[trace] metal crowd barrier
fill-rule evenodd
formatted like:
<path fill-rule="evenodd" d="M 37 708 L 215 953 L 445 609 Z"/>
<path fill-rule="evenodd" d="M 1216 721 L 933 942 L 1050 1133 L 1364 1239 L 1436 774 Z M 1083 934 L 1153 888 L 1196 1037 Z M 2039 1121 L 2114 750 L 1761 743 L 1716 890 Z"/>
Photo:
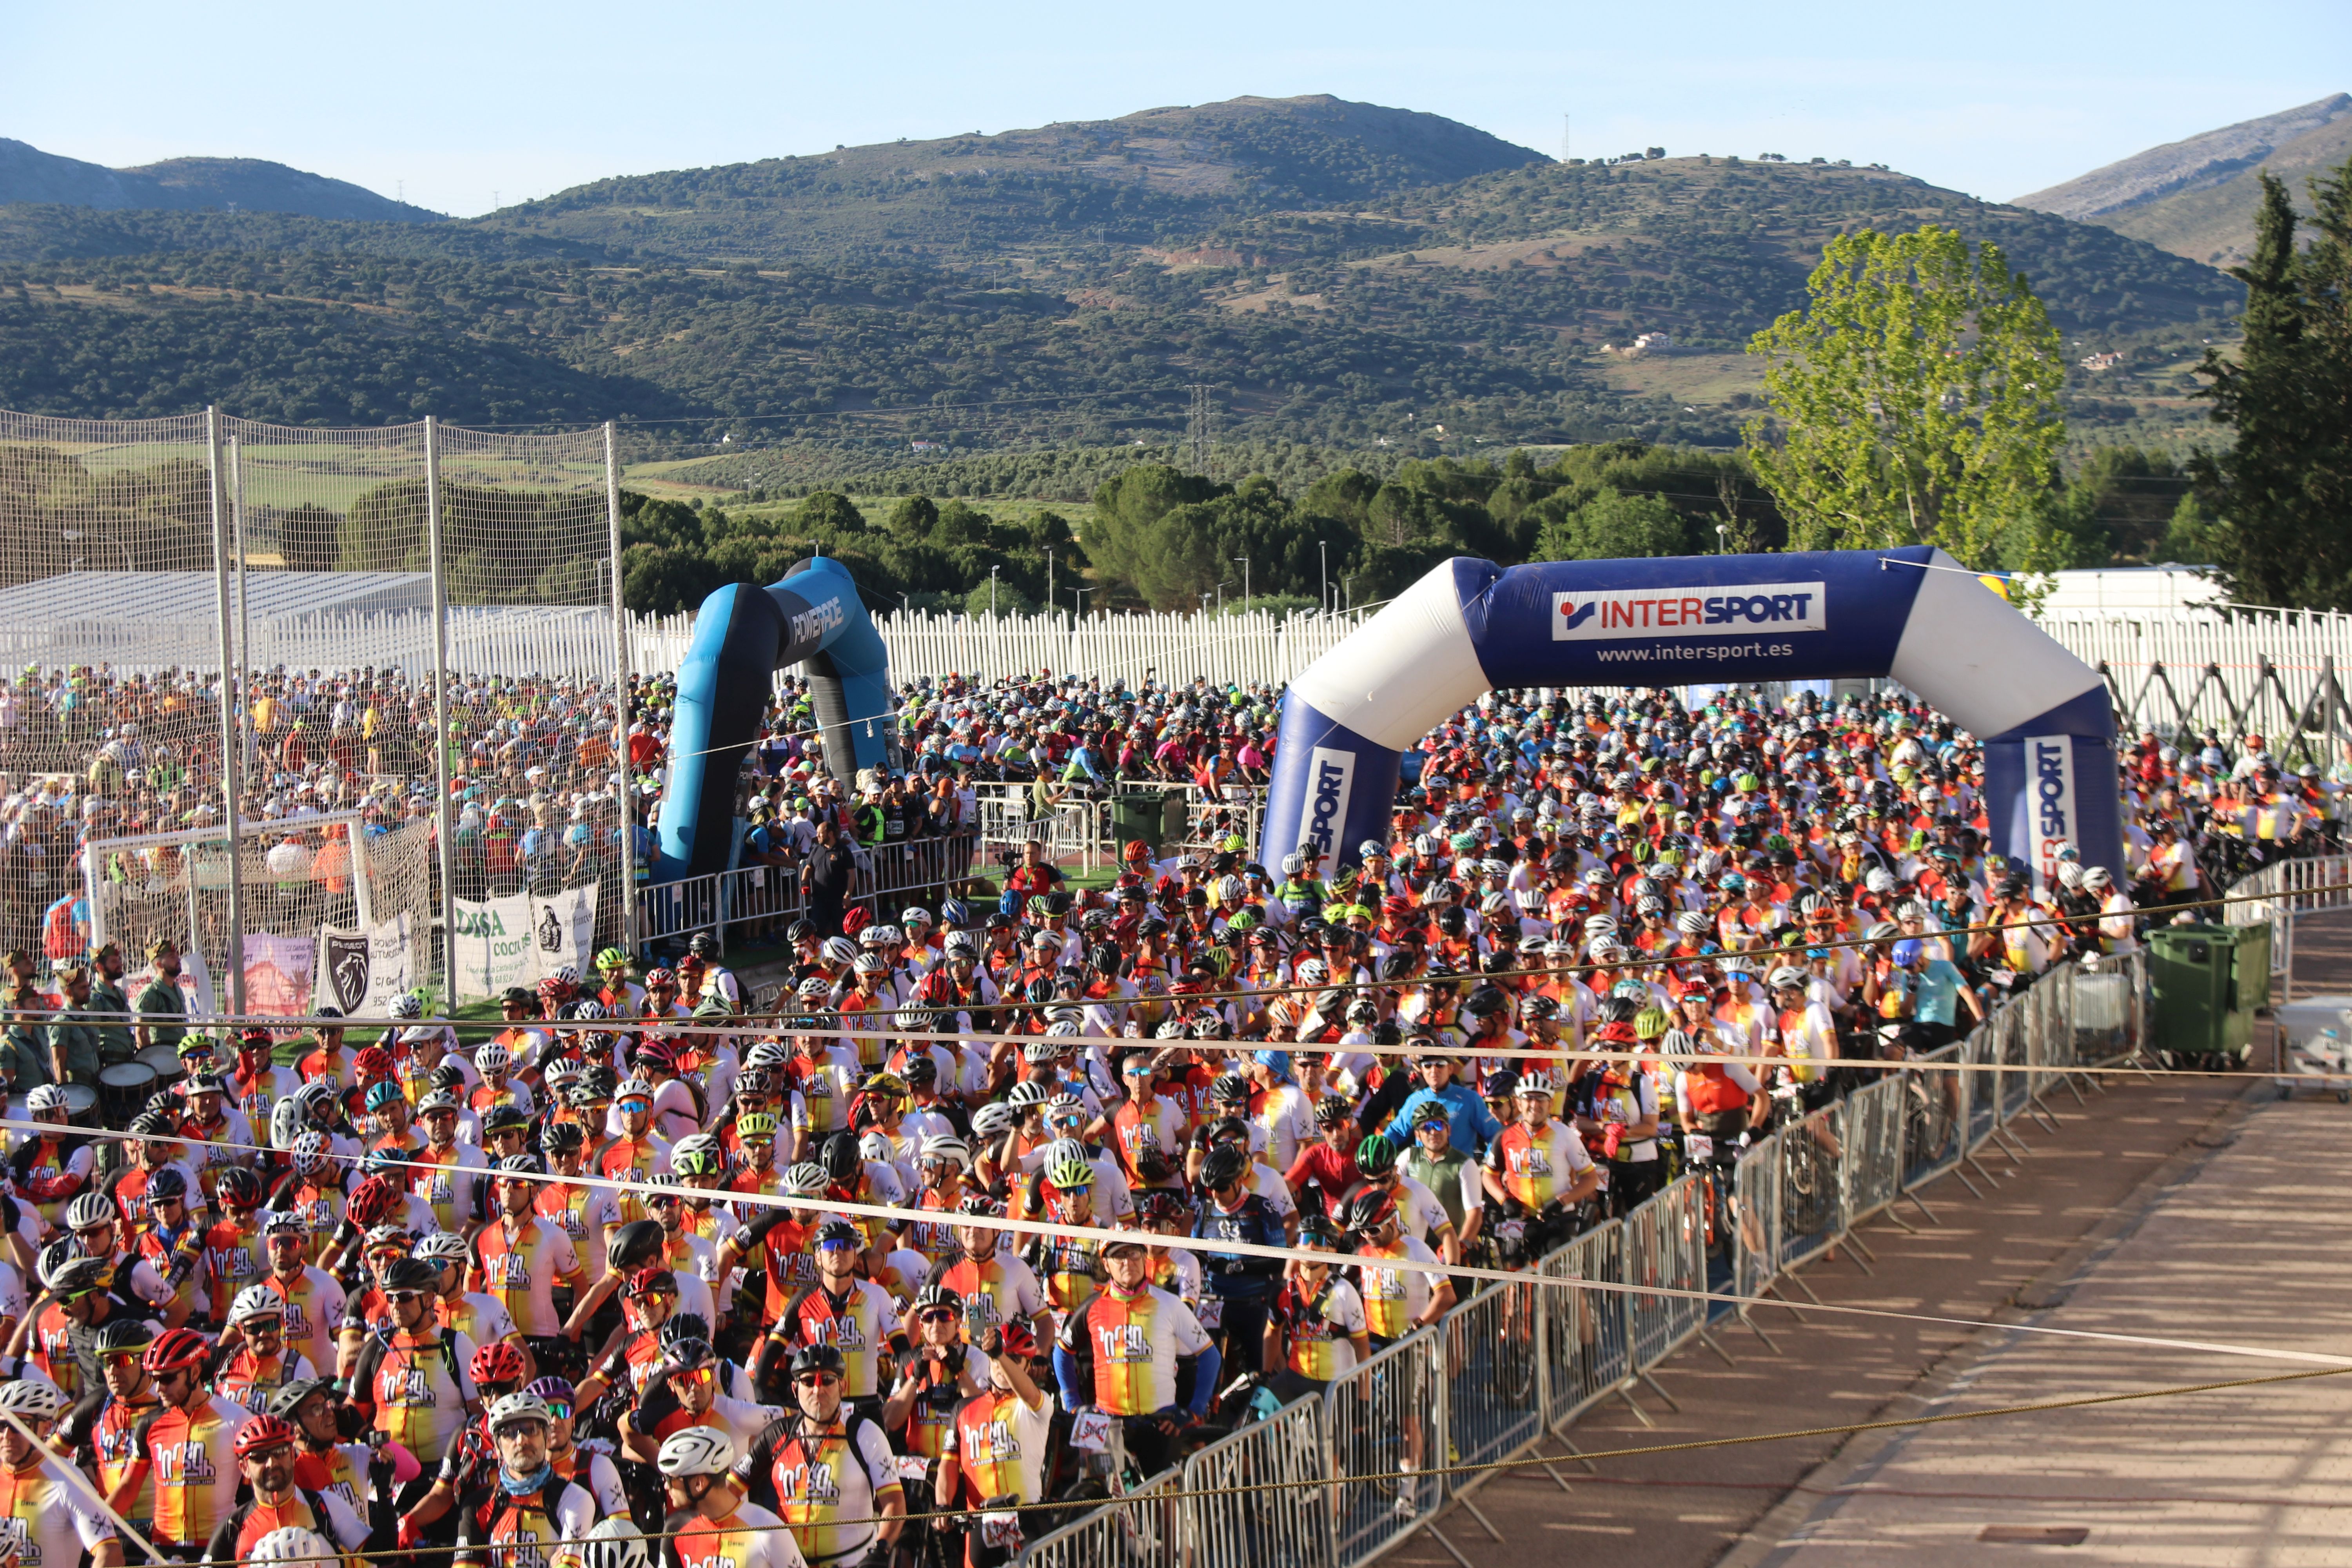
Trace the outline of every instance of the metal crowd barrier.
<path fill-rule="evenodd" d="M 1433 1476 L 1423 1472 L 1507 1459 L 1639 1381 L 1665 1396 L 1648 1373 L 1696 1337 L 1704 1339 L 1717 1304 L 1664 1292 L 1728 1291 L 1753 1299 L 1852 1234 L 1859 1223 L 1948 1173 L 1969 1182 L 1961 1164 L 2018 1116 L 2038 1112 L 2042 1088 L 2068 1080 L 2067 1069 L 2131 1059 L 2146 1037 L 2145 961 L 2135 953 L 2103 960 L 2096 973 L 2062 965 L 2000 1006 L 1968 1037 L 1923 1059 L 1992 1065 L 1997 1074 L 1896 1070 L 1753 1145 L 1732 1169 L 1727 1212 L 1709 1215 L 1709 1186 L 1698 1174 L 1682 1176 L 1623 1217 L 1590 1230 L 1538 1260 L 1534 1272 L 1549 1280 L 1605 1282 L 1630 1288 L 1602 1291 L 1531 1282 L 1492 1285 L 1459 1303 L 1441 1321 L 1387 1348 L 1326 1389 L 1202 1450 L 1182 1467 L 1180 1495 L 1154 1504 L 1176 1472 L 1028 1547 L 1024 1568 L 1360 1568 L 1426 1528 L 1445 1501 L 1465 1502 L 1494 1471 Z M 1727 1243 L 1727 1278 L 1710 1266 L 1709 1226 Z"/>
<path fill-rule="evenodd" d="M 712 931 L 724 953 L 731 928 L 765 923 L 780 928 L 804 913 L 795 867 L 754 865 L 643 887 L 638 897 L 638 945 L 682 939 L 700 931 Z M 917 900 L 936 902 L 949 888 L 971 875 L 976 837 L 969 833 L 876 845 L 868 851 L 868 868 L 858 873 L 848 901 L 876 900 L 885 912 L 879 918 L 896 920 L 898 903 Z"/>
<path fill-rule="evenodd" d="M 1415 1474 L 1444 1464 L 1448 1424 L 1442 1332 L 1434 1327 L 1416 1331 L 1379 1352 L 1346 1377 L 1335 1381 L 1324 1397 L 1336 1483 L 1332 1500 L 1339 1563 L 1364 1563 L 1430 1521 L 1444 1500 L 1441 1478 Z"/>
<path fill-rule="evenodd" d="M 1311 1394 L 1194 1454 L 1182 1467 L 1184 1544 L 1195 1564 L 1250 1564 L 1254 1568 L 1339 1568 L 1330 1482 L 1333 1479 L 1324 1396 Z"/>

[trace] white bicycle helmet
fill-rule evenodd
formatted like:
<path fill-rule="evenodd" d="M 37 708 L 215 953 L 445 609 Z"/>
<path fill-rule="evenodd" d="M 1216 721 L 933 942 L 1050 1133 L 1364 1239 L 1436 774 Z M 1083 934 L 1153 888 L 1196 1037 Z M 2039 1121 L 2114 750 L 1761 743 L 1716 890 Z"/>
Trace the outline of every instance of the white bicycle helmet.
<path fill-rule="evenodd" d="M 487 1076 L 505 1071 L 511 1068 L 513 1059 L 509 1048 L 491 1041 L 481 1046 L 476 1053 L 475 1064 L 478 1071 Z"/>
<path fill-rule="evenodd" d="M 0 1387 L 0 1409 L 31 1422 L 53 1419 L 66 1409 L 68 1403 L 62 1393 L 51 1384 L 21 1375 L 17 1380 Z"/>
<path fill-rule="evenodd" d="M 857 944 L 846 937 L 836 936 L 825 939 L 819 951 L 826 962 L 840 965 L 853 964 L 858 954 Z"/>
<path fill-rule="evenodd" d="M 28 1113 L 37 1114 L 47 1111 L 69 1110 L 69 1103 L 63 1088 L 55 1084 L 44 1084 L 31 1090 L 26 1100 L 26 1108 Z"/>
<path fill-rule="evenodd" d="M 646 1540 L 629 1518 L 615 1516 L 602 1520 L 587 1532 L 581 1548 L 581 1568 L 652 1568 L 652 1559 Z"/>
<path fill-rule="evenodd" d="M 724 1433 L 709 1427 L 693 1426 L 675 1433 L 664 1441 L 657 1454 L 657 1469 L 666 1477 L 678 1478 L 722 1474 L 731 1468 L 735 1458 L 732 1440 Z"/>
<path fill-rule="evenodd" d="M 249 1563 L 310 1563 L 315 1568 L 334 1568 L 342 1555 L 320 1532 L 303 1528 L 287 1527 L 269 1531 L 253 1545 L 244 1561 Z"/>
<path fill-rule="evenodd" d="M 227 1315 L 227 1321 L 232 1324 L 240 1324 L 257 1319 L 285 1317 L 287 1310 L 286 1299 L 265 1284 L 247 1286 L 235 1296 Z"/>

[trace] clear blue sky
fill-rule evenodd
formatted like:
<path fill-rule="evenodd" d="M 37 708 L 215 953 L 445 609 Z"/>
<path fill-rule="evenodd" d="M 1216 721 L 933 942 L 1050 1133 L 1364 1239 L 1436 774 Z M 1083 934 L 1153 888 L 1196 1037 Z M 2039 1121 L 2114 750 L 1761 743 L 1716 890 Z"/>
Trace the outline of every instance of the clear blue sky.
<path fill-rule="evenodd" d="M 1117 5 L 615 5 L 601 0 L 257 7 L 223 13 L 127 0 L 99 14 L 18 3 L 0 8 L 10 40 L 0 55 L 0 134 L 113 166 L 196 153 L 271 158 L 464 216 L 604 175 L 732 162 L 874 142 L 1109 117 L 1156 105 L 1318 92 L 1441 113 L 1556 154 L 1566 109 L 1580 157 L 1664 145 L 1671 153 L 1781 153 L 1883 163 L 1964 192 L 2005 200 L 2148 146 L 2352 89 L 2352 6 L 2340 0 L 2245 0 L 2237 5 L 1983 1 L 1966 6 L 1693 0 L 1676 5 L 1395 3 Z"/>

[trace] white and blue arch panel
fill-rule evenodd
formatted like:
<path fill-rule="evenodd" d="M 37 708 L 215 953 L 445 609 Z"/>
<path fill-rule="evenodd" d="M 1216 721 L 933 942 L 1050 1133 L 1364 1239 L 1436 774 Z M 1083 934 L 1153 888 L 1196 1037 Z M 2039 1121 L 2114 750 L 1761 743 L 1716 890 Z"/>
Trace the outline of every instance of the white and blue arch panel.
<path fill-rule="evenodd" d="M 1486 561 L 1459 557 L 1433 569 L 1289 684 L 1259 852 L 1270 861 L 1306 841 L 1348 863 L 1362 840 L 1387 838 L 1402 751 L 1493 687 L 1618 686 L 1893 677 L 1984 742 L 1992 848 L 2040 868 L 2055 840 L 2077 845 L 2084 863 L 2124 870 L 2112 710 L 2101 677 L 1948 555 L 1927 546 L 1881 551 L 1540 563 L 1503 570 Z"/>
<path fill-rule="evenodd" d="M 733 584 L 712 592 L 698 612 L 691 640 L 678 669 L 669 775 L 661 807 L 654 880 L 663 882 L 729 869 L 736 850 L 735 807 L 740 763 L 758 737 L 777 670 L 805 662 L 828 764 L 842 780 L 887 761 L 894 731 L 887 647 L 866 615 L 849 571 L 834 560 L 819 558 L 802 563 L 770 587 Z"/>

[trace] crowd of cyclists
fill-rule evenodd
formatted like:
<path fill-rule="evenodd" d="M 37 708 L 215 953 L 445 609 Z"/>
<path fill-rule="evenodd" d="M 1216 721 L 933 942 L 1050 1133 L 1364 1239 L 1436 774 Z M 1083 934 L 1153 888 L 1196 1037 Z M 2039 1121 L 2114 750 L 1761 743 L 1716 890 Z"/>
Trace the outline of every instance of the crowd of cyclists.
<path fill-rule="evenodd" d="M 781 988 L 748 987 L 704 935 L 673 956 L 621 950 L 502 997 L 499 1026 L 459 1028 L 404 995 L 389 1026 L 205 1031 L 177 1012 L 166 943 L 132 976 L 118 952 L 58 965 L 79 988 L 48 991 L 27 953 L 7 955 L 8 1071 L 22 1105 L 0 1194 L 0 1554 L 39 1568 L 131 1559 L 117 1517 L 172 1562 L 372 1560 L 527 1568 L 1003 1563 L 1105 1489 L 1108 1453 L 1148 1474 L 1269 1405 L 1328 1386 L 1478 1287 L 1449 1268 L 1516 1268 L 1663 1187 L 1700 1146 L 1735 1148 L 1863 1082 L 1852 1060 L 1933 1049 L 2065 956 L 2129 952 L 2163 906 L 2199 897 L 2223 838 L 2240 858 L 2298 852 L 2333 836 L 2335 779 L 2282 770 L 2258 742 L 2183 755 L 2146 736 L 2125 759 L 2129 865 L 2025 868 L 1988 852 L 1974 742 L 1895 697 L 1787 703 L 1631 691 L 1611 699 L 1496 692 L 1423 744 L 1386 838 L 1256 862 L 1238 835 L 1161 857 L 1131 842 L 1108 885 L 1080 889 L 1033 851 L 1002 882 L 922 908 L 846 904 L 784 924 Z M 1080 788 L 1122 766 L 1097 718 L 1189 776 L 1271 745 L 1262 693 L 948 681 L 918 686 L 900 718 L 917 798 L 943 799 L 982 767 Z M 174 1051 L 183 1073 L 118 1131 L 74 1121 L 67 1088 L 103 1056 L 108 1032 Z M 864 801 L 827 786 L 789 721 L 756 762 L 761 816 L 858 834 Z"/>

